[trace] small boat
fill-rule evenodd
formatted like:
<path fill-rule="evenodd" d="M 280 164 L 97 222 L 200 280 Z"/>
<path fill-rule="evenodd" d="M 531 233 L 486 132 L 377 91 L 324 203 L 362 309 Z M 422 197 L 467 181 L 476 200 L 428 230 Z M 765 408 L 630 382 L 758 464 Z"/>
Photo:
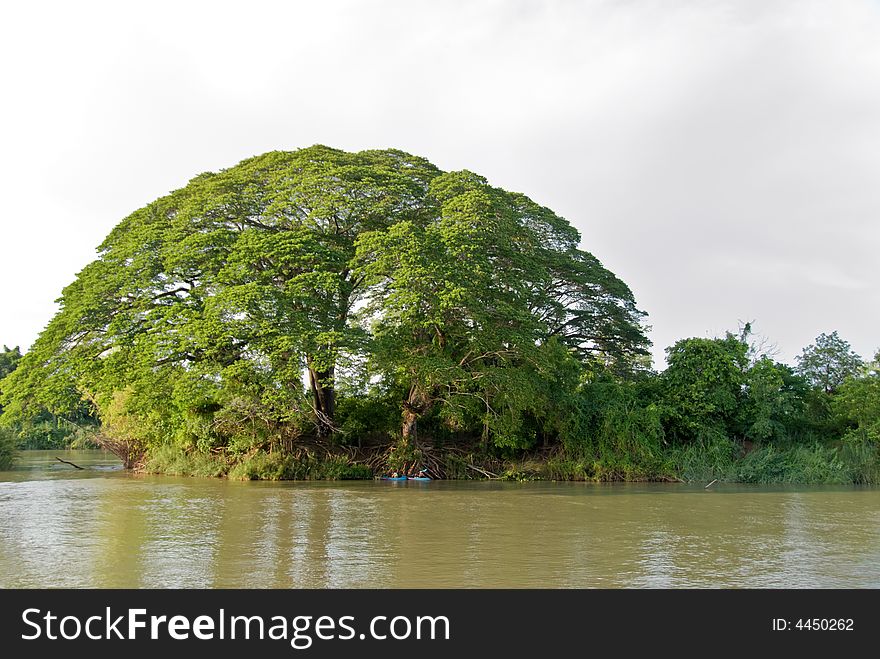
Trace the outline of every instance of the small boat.
<path fill-rule="evenodd" d="M 408 480 L 417 481 L 422 481 L 424 481 L 422 482 L 434 480 L 433 479 L 429 477 L 424 477 L 417 476 L 413 477 L 409 477 Z"/>
<path fill-rule="evenodd" d="M 404 481 L 408 480 L 406 476 L 393 477 L 391 476 L 384 476 L 380 478 L 380 480 L 389 481 Z"/>

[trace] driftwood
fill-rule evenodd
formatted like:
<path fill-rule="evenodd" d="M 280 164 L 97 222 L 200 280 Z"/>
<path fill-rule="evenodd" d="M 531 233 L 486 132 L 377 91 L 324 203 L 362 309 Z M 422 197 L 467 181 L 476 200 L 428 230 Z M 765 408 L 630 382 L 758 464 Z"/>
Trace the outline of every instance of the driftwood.
<path fill-rule="evenodd" d="M 62 459 L 56 456 L 55 456 L 58 461 L 72 466 L 79 470 L 84 470 L 84 468 L 71 462 Z"/>
<path fill-rule="evenodd" d="M 710 483 L 706 485 L 704 489 L 707 489 L 717 482 L 718 479 L 715 479 L 710 482 Z"/>
<path fill-rule="evenodd" d="M 488 478 L 495 478 L 495 479 L 499 478 L 498 475 L 488 471 L 482 469 L 470 464 L 467 464 L 467 467 L 477 472 L 482 474 Z"/>

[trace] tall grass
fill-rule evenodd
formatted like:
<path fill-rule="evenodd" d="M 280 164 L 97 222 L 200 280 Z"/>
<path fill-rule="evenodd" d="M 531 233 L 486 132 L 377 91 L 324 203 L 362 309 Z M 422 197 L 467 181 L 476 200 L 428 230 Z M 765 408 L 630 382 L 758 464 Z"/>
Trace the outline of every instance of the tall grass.
<path fill-rule="evenodd" d="M 292 454 L 285 454 L 277 452 L 271 453 L 260 451 L 241 460 L 229 471 L 228 478 L 238 480 L 346 480 L 369 479 L 374 475 L 368 466 L 354 463 L 342 455 L 330 455 L 320 456 L 313 452 L 302 449 Z"/>
<path fill-rule="evenodd" d="M 710 482 L 714 480 L 729 480 L 737 453 L 740 449 L 738 445 L 725 436 L 716 432 L 706 431 L 695 441 L 683 444 L 670 445 L 665 452 L 665 466 L 675 477 L 688 482 Z"/>
<path fill-rule="evenodd" d="M 606 437 L 604 442 L 585 441 L 578 446 L 560 449 L 550 454 L 503 460 L 486 455 L 450 453 L 445 458 L 446 479 L 482 478 L 481 473 L 468 465 L 484 465 L 504 480 L 625 481 L 678 480 L 707 483 L 713 481 L 764 484 L 779 483 L 812 485 L 827 484 L 880 484 L 880 454 L 875 443 L 860 441 L 842 441 L 832 445 L 817 441 L 766 443 L 745 451 L 742 445 L 717 432 L 706 431 L 695 441 L 627 452 Z M 352 462 L 346 455 L 318 453 L 301 447 L 289 453 L 259 450 L 239 455 L 211 454 L 194 450 L 186 451 L 173 444 L 151 448 L 144 465 L 147 472 L 206 477 L 225 477 L 238 480 L 325 480 L 370 479 L 374 474 L 368 466 Z M 411 464 L 420 457 L 400 447 L 385 458 L 405 464 Z M 0 461 L 12 455 L 11 444 L 0 431 Z"/>
<path fill-rule="evenodd" d="M 172 444 L 151 448 L 143 465 L 146 472 L 174 475 L 209 477 L 226 477 L 235 480 L 344 480 L 372 478 L 373 472 L 368 466 L 354 463 L 342 455 L 331 455 L 321 456 L 303 449 L 292 454 L 259 450 L 245 455 L 233 456 L 216 455 L 195 450 L 187 451 Z"/>
<path fill-rule="evenodd" d="M 870 444 L 855 444 L 845 443 L 841 446 L 824 444 L 820 442 L 768 444 L 756 447 L 743 455 L 742 447 L 723 436 L 715 436 L 688 445 L 673 447 L 668 453 L 670 469 L 679 477 L 688 482 L 709 482 L 715 479 L 724 482 L 767 484 L 776 483 L 813 485 L 832 484 L 880 484 L 880 461 L 876 447 Z"/>
<path fill-rule="evenodd" d="M 729 476 L 729 480 L 746 483 L 846 484 L 852 482 L 850 473 L 840 456 L 836 448 L 817 444 L 778 448 L 772 444 L 750 452 L 742 459 L 736 462 Z"/>
<path fill-rule="evenodd" d="M 188 452 L 176 446 L 168 444 L 154 447 L 148 452 L 143 465 L 144 470 L 149 473 L 158 473 L 170 475 L 211 477 L 218 477 L 226 475 L 229 469 L 229 465 L 219 457 L 196 451 Z"/>
<path fill-rule="evenodd" d="M 839 451 L 841 459 L 849 472 L 849 481 L 856 484 L 875 485 L 880 485 L 880 448 L 874 443 L 870 441 L 845 441 Z"/>

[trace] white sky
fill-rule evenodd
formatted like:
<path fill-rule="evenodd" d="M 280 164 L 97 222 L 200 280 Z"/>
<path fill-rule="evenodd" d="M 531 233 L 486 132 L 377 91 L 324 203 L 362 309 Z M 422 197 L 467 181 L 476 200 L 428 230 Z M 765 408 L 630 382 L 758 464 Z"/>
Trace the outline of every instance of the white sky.
<path fill-rule="evenodd" d="M 324 144 L 347 150 L 395 147 L 426 157 L 443 169 L 469 168 L 505 189 L 520 191 L 568 218 L 583 234 L 583 245 L 630 285 L 652 324 L 655 358 L 679 337 L 717 335 L 747 319 L 780 348 L 778 359 L 789 361 L 820 332 L 837 330 L 866 358 L 880 346 L 880 4 L 866 0 L 811 1 L 723 0 L 552 2 L 501 1 L 293 2 L 80 2 L 3 2 L 0 23 L 0 237 L 0 343 L 28 347 L 53 314 L 60 290 L 95 256 L 94 249 L 122 217 L 207 170 L 218 170 L 265 151 Z"/>

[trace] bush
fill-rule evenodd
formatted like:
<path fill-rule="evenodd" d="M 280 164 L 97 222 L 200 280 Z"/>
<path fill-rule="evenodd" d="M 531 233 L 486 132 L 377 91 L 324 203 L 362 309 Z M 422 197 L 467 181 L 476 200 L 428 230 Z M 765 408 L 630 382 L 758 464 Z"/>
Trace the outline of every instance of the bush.
<path fill-rule="evenodd" d="M 809 446 L 797 445 L 782 449 L 769 445 L 754 450 L 737 463 L 731 475 L 733 480 L 745 483 L 847 484 L 852 482 L 851 474 L 842 460 L 837 449 L 817 443 Z"/>
<path fill-rule="evenodd" d="M 345 456 L 329 456 L 319 464 L 321 468 L 317 471 L 320 475 L 320 479 L 327 480 L 356 480 L 371 479 L 373 476 L 373 472 L 367 465 L 351 463 Z"/>
<path fill-rule="evenodd" d="M 336 421 L 340 429 L 334 436 L 334 440 L 343 445 L 354 445 L 361 446 L 366 444 L 383 443 L 387 441 L 389 437 L 400 425 L 400 411 L 398 407 L 384 399 L 375 399 L 364 397 L 346 397 L 339 399 L 336 414 Z"/>
<path fill-rule="evenodd" d="M 702 434 L 691 443 L 673 445 L 666 454 L 668 468 L 678 477 L 688 482 L 710 482 L 715 479 L 722 480 L 727 480 L 733 467 L 736 455 L 741 449 L 738 445 L 722 434 L 704 430 Z"/>
<path fill-rule="evenodd" d="M 258 451 L 237 463 L 229 472 L 229 478 L 236 480 L 284 480 L 290 478 L 290 474 L 294 471 L 292 467 L 292 457 L 284 456 L 278 452 L 270 453 L 263 451 Z"/>
<path fill-rule="evenodd" d="M 239 480 L 342 480 L 371 479 L 373 474 L 369 466 L 351 463 L 344 455 L 330 455 L 320 458 L 313 453 L 304 449 L 292 455 L 288 455 L 277 452 L 270 453 L 259 451 L 243 459 L 229 471 L 229 478 Z"/>
<path fill-rule="evenodd" d="M 14 433 L 10 430 L 6 428 L 0 428 L 0 471 L 9 469 L 14 461 L 16 445 L 16 438 Z"/>
<path fill-rule="evenodd" d="M 566 481 L 581 481 L 591 479 L 593 471 L 590 464 L 584 459 L 570 458 L 562 454 L 558 454 L 548 458 L 542 469 L 543 476 L 549 480 Z"/>
<path fill-rule="evenodd" d="M 372 470 L 366 465 L 352 463 L 345 455 L 330 455 L 320 458 L 310 451 L 302 449 L 293 454 L 260 450 L 236 458 L 210 454 L 196 450 L 186 450 L 171 444 L 151 448 L 144 463 L 145 472 L 172 475 L 207 477 L 227 477 L 234 480 L 337 480 L 370 479 L 373 475 Z"/>
<path fill-rule="evenodd" d="M 21 426 L 18 432 L 18 443 L 21 449 L 28 450 L 67 449 L 78 436 L 79 427 L 75 425 L 57 418 L 43 418 Z"/>
<path fill-rule="evenodd" d="M 874 485 L 880 484 L 880 453 L 876 444 L 872 442 L 845 441 L 840 449 L 840 458 L 848 471 L 850 482 L 857 484 Z"/>
<path fill-rule="evenodd" d="M 149 473 L 186 476 L 217 477 L 225 475 L 228 470 L 228 466 L 224 460 L 209 454 L 196 451 L 188 452 L 174 445 L 163 445 L 149 449 L 143 468 Z"/>
<path fill-rule="evenodd" d="M 423 459 L 423 451 L 413 443 L 409 442 L 399 437 L 389 449 L 386 455 L 385 464 L 385 470 L 389 473 L 393 472 L 406 473 L 414 468 L 421 468 Z"/>
<path fill-rule="evenodd" d="M 610 381 L 597 381 L 584 387 L 575 402 L 574 408 L 563 430 L 563 452 L 550 460 L 548 473 L 553 479 L 576 480 L 644 480 L 656 477 L 663 471 L 662 452 L 664 435 L 657 406 L 642 401 L 638 384 Z"/>

